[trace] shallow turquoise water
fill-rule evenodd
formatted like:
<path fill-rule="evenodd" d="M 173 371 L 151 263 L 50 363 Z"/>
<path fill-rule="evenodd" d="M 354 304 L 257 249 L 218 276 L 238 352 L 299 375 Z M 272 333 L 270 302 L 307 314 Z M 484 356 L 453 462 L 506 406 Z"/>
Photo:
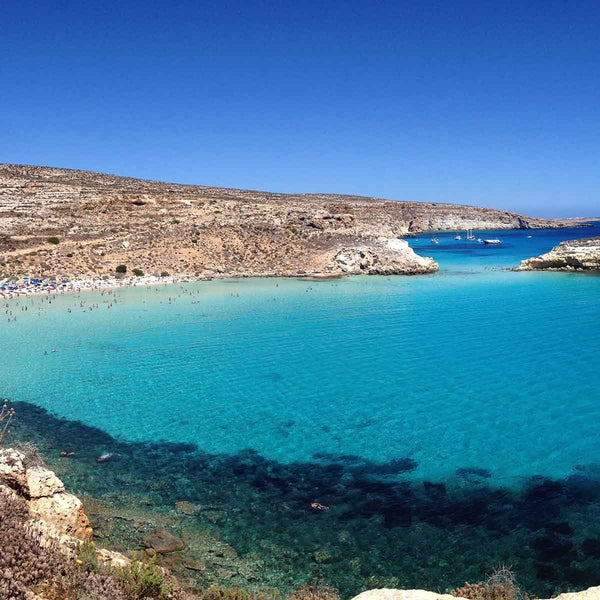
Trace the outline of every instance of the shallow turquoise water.
<path fill-rule="evenodd" d="M 561 240 L 593 235 L 598 229 L 497 232 L 504 244 L 492 248 L 453 239 L 455 234 L 439 234 L 440 244 L 433 247 L 428 236 L 410 240 L 419 253 L 433 256 L 441 265 L 440 274 L 418 277 L 360 277 L 320 282 L 269 279 L 203 282 L 178 286 L 118 290 L 115 295 L 87 293 L 10 301 L 9 308 L 18 321 L 0 323 L 4 351 L 0 395 L 42 407 L 60 417 L 94 426 L 125 442 L 190 442 L 209 455 L 236 455 L 249 448 L 274 465 L 345 465 L 348 476 L 388 482 L 429 482 L 481 490 L 481 485 L 509 488 L 520 494 L 534 475 L 561 481 L 600 463 L 600 440 L 597 425 L 600 414 L 600 276 L 564 273 L 515 273 L 496 269 L 518 264 L 519 260 L 546 251 Z M 408 526 L 388 508 L 384 512 L 384 527 Z M 538 559 L 547 567 L 558 559 L 547 554 Z M 268 486 L 259 482 L 255 487 L 268 496 Z M 563 576 L 562 582 L 577 584 L 575 576 Z M 478 525 L 488 517 L 478 509 Z M 434 512 L 448 509 L 444 501 Z"/>

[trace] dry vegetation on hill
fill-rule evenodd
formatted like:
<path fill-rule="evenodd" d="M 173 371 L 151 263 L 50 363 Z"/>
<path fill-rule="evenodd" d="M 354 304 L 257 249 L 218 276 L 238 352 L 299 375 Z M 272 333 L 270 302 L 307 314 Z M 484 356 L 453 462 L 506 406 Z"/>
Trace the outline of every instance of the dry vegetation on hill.
<path fill-rule="evenodd" d="M 165 273 L 197 277 L 266 275 L 335 274 L 346 272 L 379 273 L 420 273 L 435 270 L 435 262 L 421 260 L 410 251 L 388 248 L 387 241 L 410 232 L 444 229 L 466 229 L 560 226 L 568 223 L 527 218 L 509 212 L 455 205 L 388 201 L 372 198 L 326 194 L 275 194 L 264 192 L 154 182 L 76 170 L 4 164 L 0 166 L 0 277 L 34 276 L 67 278 L 88 277 L 114 277 L 117 265 L 125 265 L 129 275 L 135 267 L 147 274 Z"/>

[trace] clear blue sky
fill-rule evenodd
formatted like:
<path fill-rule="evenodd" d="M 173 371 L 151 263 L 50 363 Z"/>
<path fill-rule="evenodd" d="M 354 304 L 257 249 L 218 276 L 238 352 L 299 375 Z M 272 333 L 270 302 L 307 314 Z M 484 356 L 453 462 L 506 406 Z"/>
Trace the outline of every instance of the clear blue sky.
<path fill-rule="evenodd" d="M 456 1 L 231 1 L 171 0 L 119 1 L 21 0 L 3 3 L 0 18 L 0 161 L 87 169 L 151 179 L 286 192 L 338 192 L 417 201 L 445 201 L 505 208 L 542 216 L 600 215 L 600 4 L 598 0 Z"/>

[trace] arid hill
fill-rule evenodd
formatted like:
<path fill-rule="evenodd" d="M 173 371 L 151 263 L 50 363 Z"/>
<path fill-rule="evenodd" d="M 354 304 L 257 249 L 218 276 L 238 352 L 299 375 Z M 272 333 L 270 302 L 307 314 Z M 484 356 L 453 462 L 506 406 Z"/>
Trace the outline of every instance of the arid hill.
<path fill-rule="evenodd" d="M 426 273 L 438 268 L 432 260 L 419 257 L 396 237 L 426 230 L 561 227 L 573 222 L 533 219 L 509 212 L 476 207 L 436 203 L 398 202 L 374 198 L 328 194 L 283 194 L 156 182 L 76 170 L 4 164 L 0 166 L 0 277 L 35 276 L 69 278 L 88 277 L 113 278 L 117 265 L 126 265 L 128 275 L 135 267 L 147 274 L 189 275 L 194 277 L 361 273 Z"/>

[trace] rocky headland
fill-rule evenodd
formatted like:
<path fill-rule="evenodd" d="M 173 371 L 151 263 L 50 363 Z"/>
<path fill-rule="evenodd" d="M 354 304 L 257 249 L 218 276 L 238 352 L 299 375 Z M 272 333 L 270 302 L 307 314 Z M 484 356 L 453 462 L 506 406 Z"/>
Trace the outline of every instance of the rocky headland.
<path fill-rule="evenodd" d="M 520 264 L 515 270 L 523 271 L 540 270 L 571 271 L 596 271 L 600 270 L 600 237 L 593 237 L 562 242 L 547 253 L 524 260 Z"/>
<path fill-rule="evenodd" d="M 364 197 L 330 194 L 284 194 L 157 182 L 82 171 L 43 167 L 4 164 L 0 166 L 0 278 L 41 277 L 63 279 L 112 279 L 121 264 L 127 275 L 179 276 L 201 278 L 221 277 L 368 274 L 421 274 L 437 270 L 434 260 L 416 255 L 399 237 L 426 231 L 439 230 L 533 228 L 572 226 L 576 222 L 530 218 L 506 211 L 441 203 L 400 202 Z"/>

